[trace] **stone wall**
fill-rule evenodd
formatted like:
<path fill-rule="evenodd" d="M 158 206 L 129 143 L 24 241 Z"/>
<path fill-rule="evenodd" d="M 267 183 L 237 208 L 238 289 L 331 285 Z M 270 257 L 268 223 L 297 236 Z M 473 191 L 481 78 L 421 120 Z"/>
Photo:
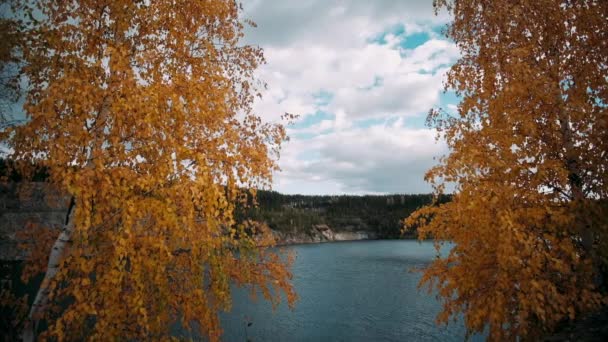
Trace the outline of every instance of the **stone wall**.
<path fill-rule="evenodd" d="M 59 229 L 64 223 L 69 203 L 69 197 L 52 187 L 47 183 L 36 183 L 0 183 L 0 260 L 19 260 L 23 258 L 23 254 L 19 249 L 15 237 L 15 233 L 24 228 L 26 224 L 30 223 L 41 224 L 53 229 Z"/>

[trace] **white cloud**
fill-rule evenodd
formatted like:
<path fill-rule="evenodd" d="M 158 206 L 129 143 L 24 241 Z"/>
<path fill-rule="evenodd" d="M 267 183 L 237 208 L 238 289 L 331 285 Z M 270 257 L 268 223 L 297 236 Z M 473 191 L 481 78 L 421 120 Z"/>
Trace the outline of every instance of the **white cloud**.
<path fill-rule="evenodd" d="M 330 111 L 342 110 L 348 113 L 350 117 L 354 119 L 376 117 L 382 117 L 399 114 L 413 116 L 427 111 L 438 101 L 441 84 L 441 75 L 409 73 L 386 75 L 382 85 L 371 89 L 345 88 L 338 89 L 335 99 L 329 107 Z"/>
<path fill-rule="evenodd" d="M 262 99 L 255 102 L 253 109 L 267 121 L 276 121 L 285 112 L 299 114 L 301 122 L 297 127 L 287 129 L 293 139 L 284 147 L 279 164 L 284 171 L 275 177 L 275 188 L 283 192 L 324 193 L 430 192 L 430 187 L 422 181 L 424 172 L 435 163 L 433 157 L 446 149 L 443 144 L 435 144 L 435 134 L 432 130 L 408 128 L 403 125 L 414 117 L 422 121 L 428 110 L 439 103 L 444 70 L 459 57 L 456 45 L 437 36 L 437 26 L 447 22 L 447 15 L 434 16 L 432 1 L 407 0 L 397 1 L 338 1 L 310 0 L 292 1 L 248 0 L 243 3 L 245 16 L 258 23 L 258 28 L 247 29 L 245 41 L 263 47 L 267 63 L 258 72 L 258 76 L 269 85 Z M 415 33 L 426 33 L 429 39 L 412 49 L 405 48 L 404 39 Z M 383 44 L 375 43 L 374 39 L 382 36 Z M 402 26 L 404 33 L 391 30 Z M 325 115 L 307 117 L 321 112 Z"/>
<path fill-rule="evenodd" d="M 268 120 L 274 120 L 285 111 L 302 115 L 312 114 L 318 109 L 327 110 L 333 114 L 342 109 L 350 119 L 360 119 L 385 115 L 413 115 L 427 112 L 437 101 L 442 85 L 443 68 L 458 57 L 458 51 L 453 43 L 432 39 L 412 50 L 404 50 L 385 45 L 367 43 L 359 48 L 333 48 L 326 46 L 294 46 L 264 49 L 268 64 L 260 69 L 259 77 L 268 83 L 268 90 L 263 99 L 256 101 L 255 108 L 258 113 Z M 334 96 L 327 106 L 319 105 L 314 95 L 322 90 Z"/>
<path fill-rule="evenodd" d="M 432 0 L 378 0 L 370 1 L 366 0 L 354 1 L 301 0 L 297 1 L 271 0 L 246 0 L 243 4 L 245 17 L 254 20 L 259 27 L 247 30 L 246 41 L 255 44 L 259 44 L 265 47 L 274 46 L 291 46 L 295 41 L 303 44 L 326 45 L 339 48 L 351 47 L 390 26 L 399 23 L 407 23 L 406 29 L 411 29 L 413 33 L 420 29 L 420 25 L 434 25 L 445 23 L 448 18 L 445 12 L 435 17 L 432 5 Z"/>
<path fill-rule="evenodd" d="M 443 142 L 435 142 L 436 131 L 428 129 L 411 129 L 400 126 L 398 121 L 391 126 L 379 125 L 366 128 L 356 128 L 320 135 L 310 139 L 293 138 L 286 146 L 282 154 L 282 172 L 276 176 L 275 188 L 279 191 L 314 194 L 327 193 L 427 193 L 431 191 L 431 187 L 423 181 L 424 174 L 435 162 L 433 158 L 446 154 L 447 148 Z"/>

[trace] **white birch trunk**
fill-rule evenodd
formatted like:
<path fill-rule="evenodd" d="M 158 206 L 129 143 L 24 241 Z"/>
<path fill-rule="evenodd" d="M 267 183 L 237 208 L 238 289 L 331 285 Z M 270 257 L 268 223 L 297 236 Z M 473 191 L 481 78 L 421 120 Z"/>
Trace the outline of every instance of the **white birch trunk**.
<path fill-rule="evenodd" d="M 59 264 L 65 253 L 67 246 L 71 239 L 74 228 L 72 217 L 73 215 L 73 204 L 71 204 L 69 210 L 66 223 L 56 241 L 55 241 L 51 250 L 47 266 L 47 270 L 41 285 L 37 293 L 29 312 L 22 336 L 23 342 L 34 342 L 39 319 L 48 301 L 49 287 L 51 282 L 59 270 Z"/>
<path fill-rule="evenodd" d="M 71 203 L 67 216 L 66 223 L 59 236 L 53 245 L 50 254 L 44 279 L 37 293 L 29 312 L 22 336 L 24 342 L 34 342 L 39 320 L 48 301 L 49 289 L 49 285 L 58 272 L 59 267 L 59 263 L 65 254 L 67 245 L 71 240 L 74 229 L 73 216 L 73 208 L 75 204 Z M 104 138 L 104 128 L 109 111 L 110 102 L 108 97 L 103 99 L 102 107 L 100 111 L 94 127 L 95 133 L 91 148 L 89 151 L 88 161 L 85 169 L 93 166 L 91 159 L 95 157 L 97 153 L 101 151 Z"/>

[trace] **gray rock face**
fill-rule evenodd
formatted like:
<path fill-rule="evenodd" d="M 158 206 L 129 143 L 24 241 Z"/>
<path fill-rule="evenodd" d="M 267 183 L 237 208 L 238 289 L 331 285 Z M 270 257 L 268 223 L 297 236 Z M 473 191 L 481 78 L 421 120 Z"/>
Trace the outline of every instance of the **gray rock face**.
<path fill-rule="evenodd" d="M 318 225 L 313 225 L 309 232 L 294 231 L 290 232 L 286 232 L 272 231 L 279 245 L 301 244 L 312 243 L 317 243 L 339 241 L 369 240 L 378 238 L 375 233 L 367 231 L 335 231 L 325 224 Z"/>
<path fill-rule="evenodd" d="M 24 258 L 23 252 L 18 247 L 18 243 L 15 238 L 16 232 L 23 229 L 28 224 L 38 224 L 43 225 L 52 229 L 60 229 L 64 223 L 69 203 L 68 196 L 53 188 L 47 183 L 0 183 L 0 260 L 19 260 Z"/>

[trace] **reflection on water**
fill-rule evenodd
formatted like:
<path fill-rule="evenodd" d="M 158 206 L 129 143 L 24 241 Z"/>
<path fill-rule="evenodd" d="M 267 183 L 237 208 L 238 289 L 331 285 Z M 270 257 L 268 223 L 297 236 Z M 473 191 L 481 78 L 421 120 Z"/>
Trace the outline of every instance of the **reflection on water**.
<path fill-rule="evenodd" d="M 298 254 L 293 268 L 294 282 L 299 299 L 293 312 L 284 303 L 273 312 L 270 304 L 260 300 L 252 303 L 245 289 L 235 289 L 233 308 L 230 313 L 222 315 L 222 323 L 224 330 L 223 340 L 230 341 L 343 341 L 430 341 L 463 340 L 465 334 L 462 322 L 452 323 L 446 327 L 437 327 L 433 321 L 440 309 L 439 302 L 425 291 L 416 289 L 421 274 L 411 270 L 425 266 L 437 256 L 432 243 L 420 243 L 416 241 L 360 241 L 296 246 L 288 247 Z M 248 328 L 247 321 L 253 322 Z"/>

